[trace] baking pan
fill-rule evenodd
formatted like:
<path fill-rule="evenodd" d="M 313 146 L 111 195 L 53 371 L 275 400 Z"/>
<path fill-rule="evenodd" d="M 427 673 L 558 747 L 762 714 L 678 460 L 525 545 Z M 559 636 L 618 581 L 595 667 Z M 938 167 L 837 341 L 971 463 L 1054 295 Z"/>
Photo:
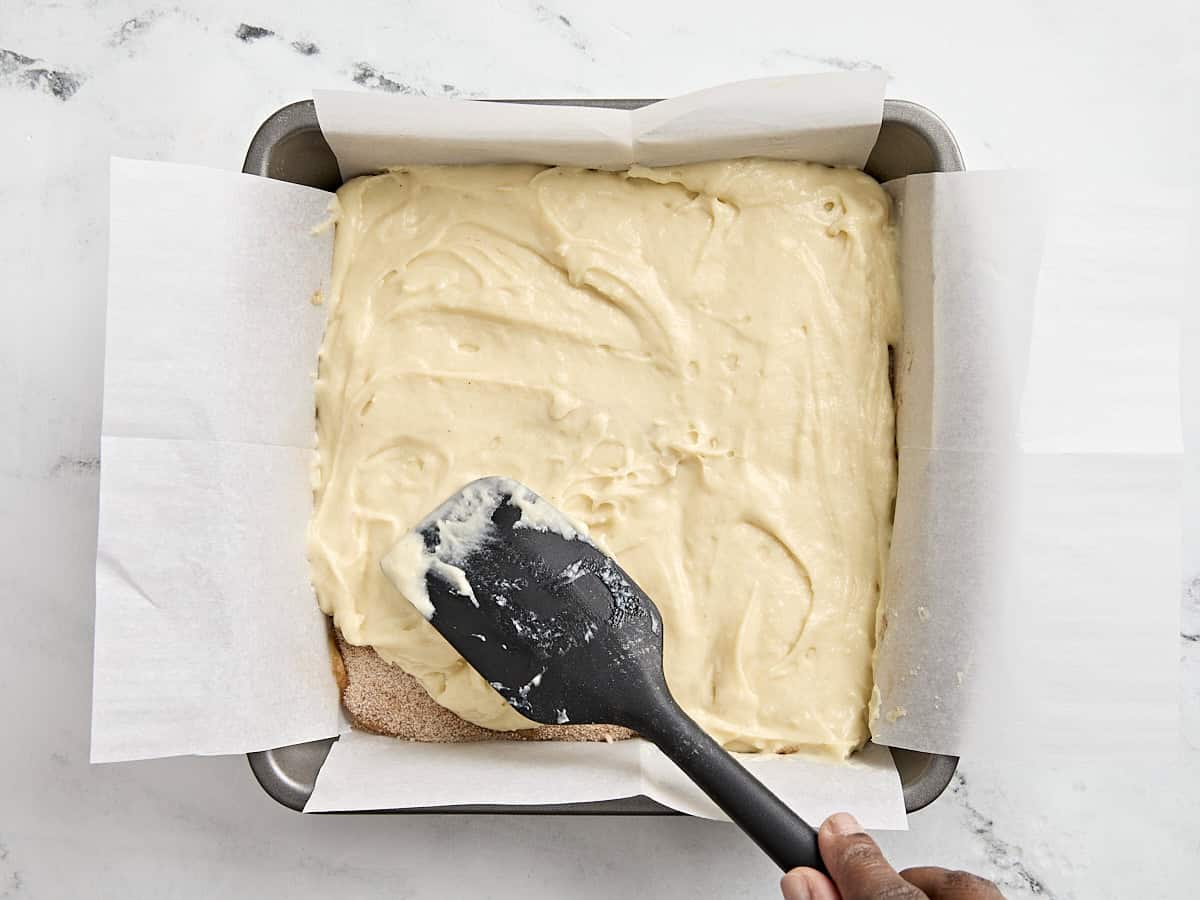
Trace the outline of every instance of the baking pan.
<path fill-rule="evenodd" d="M 336 158 L 321 133 L 313 101 L 302 101 L 285 106 L 267 118 L 253 137 L 243 165 L 243 172 L 334 191 L 342 184 Z M 928 109 L 910 101 L 884 100 L 881 129 L 863 171 L 881 182 L 918 173 L 963 171 L 964 165 L 958 145 L 945 123 Z M 300 811 L 313 791 L 317 774 L 335 738 L 247 754 L 252 771 L 264 790 L 279 803 Z M 413 813 L 649 815 L 679 815 L 675 811 L 642 796 L 605 801 L 555 805 L 473 805 L 385 810 L 380 812 Z M 902 782 L 906 811 L 914 812 L 934 801 L 949 784 L 957 767 L 958 757 L 892 749 Z M 493 101 L 633 109 L 655 101 L 653 100 L 569 100 Z"/>

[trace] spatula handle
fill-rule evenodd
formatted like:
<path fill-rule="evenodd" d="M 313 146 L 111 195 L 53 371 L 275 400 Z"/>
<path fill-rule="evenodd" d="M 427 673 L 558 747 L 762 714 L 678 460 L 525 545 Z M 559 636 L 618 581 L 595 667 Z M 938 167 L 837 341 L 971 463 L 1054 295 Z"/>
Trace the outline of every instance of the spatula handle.
<path fill-rule="evenodd" d="M 795 867 L 806 866 L 825 872 L 818 845 L 817 832 L 738 762 L 690 718 L 669 696 L 653 714 L 633 725 L 640 735 L 655 743 L 698 786 L 785 872 Z"/>

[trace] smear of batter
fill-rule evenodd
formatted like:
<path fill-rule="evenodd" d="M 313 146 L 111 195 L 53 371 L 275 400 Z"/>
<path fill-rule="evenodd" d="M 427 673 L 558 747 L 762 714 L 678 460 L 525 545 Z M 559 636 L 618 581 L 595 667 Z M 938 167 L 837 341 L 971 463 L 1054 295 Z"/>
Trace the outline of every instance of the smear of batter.
<path fill-rule="evenodd" d="M 585 525 L 656 602 L 665 621 L 665 673 L 675 697 L 709 732 L 731 749 L 781 751 L 809 748 L 844 757 L 865 740 L 875 613 L 889 540 L 895 480 L 893 413 L 887 347 L 898 339 L 899 305 L 889 199 L 874 181 L 857 172 L 794 162 L 744 160 L 615 173 L 524 166 L 412 167 L 350 182 L 340 190 L 329 323 L 320 357 L 317 390 L 319 467 L 309 550 L 319 601 L 351 643 L 368 645 L 418 678 L 435 699 L 472 722 L 502 730 L 529 726 L 443 639 L 382 573 L 379 562 L 417 522 L 470 480 L 496 473 L 517 478 Z"/>

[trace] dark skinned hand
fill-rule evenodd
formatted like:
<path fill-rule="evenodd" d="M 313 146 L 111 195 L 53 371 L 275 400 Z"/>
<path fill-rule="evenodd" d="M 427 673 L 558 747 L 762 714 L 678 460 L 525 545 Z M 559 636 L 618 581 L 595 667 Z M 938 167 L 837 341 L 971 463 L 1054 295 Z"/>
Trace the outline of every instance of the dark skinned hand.
<path fill-rule="evenodd" d="M 874 840 L 865 834 L 853 816 L 838 812 L 823 823 L 818 836 L 821 854 L 830 875 L 826 876 L 813 869 L 797 868 L 786 874 L 781 883 L 784 900 L 1003 900 L 1002 895 L 992 882 L 969 873 L 934 867 L 910 868 L 897 873 L 886 860 Z"/>

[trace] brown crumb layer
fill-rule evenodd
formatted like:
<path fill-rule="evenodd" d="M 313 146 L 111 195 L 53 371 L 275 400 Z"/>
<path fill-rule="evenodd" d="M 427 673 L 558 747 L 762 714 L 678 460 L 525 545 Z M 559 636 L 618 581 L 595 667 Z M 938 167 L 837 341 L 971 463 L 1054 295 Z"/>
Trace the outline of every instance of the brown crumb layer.
<path fill-rule="evenodd" d="M 350 645 L 335 631 L 338 654 L 334 654 L 333 664 L 344 706 L 350 715 L 354 726 L 362 730 L 412 741 L 457 743 L 502 740 L 535 741 L 614 741 L 633 737 L 634 733 L 626 728 L 608 725 L 544 725 L 528 730 L 509 732 L 493 731 L 465 721 L 432 699 L 416 679 L 382 659 L 372 648 Z"/>

